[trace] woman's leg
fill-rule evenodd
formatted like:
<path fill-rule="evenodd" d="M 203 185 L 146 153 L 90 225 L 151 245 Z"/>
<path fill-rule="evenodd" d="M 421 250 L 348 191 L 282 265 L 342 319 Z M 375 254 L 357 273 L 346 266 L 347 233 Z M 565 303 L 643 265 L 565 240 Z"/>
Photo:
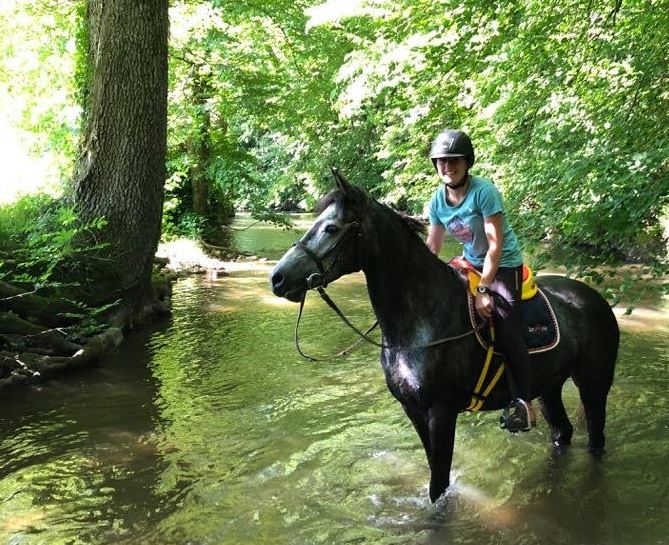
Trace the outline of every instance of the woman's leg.
<path fill-rule="evenodd" d="M 514 401 L 511 414 L 506 411 L 503 417 L 504 427 L 512 432 L 529 430 L 533 424 L 534 417 L 531 405 L 530 361 L 525 342 L 521 332 L 522 322 L 520 311 L 522 284 L 522 266 L 515 268 L 500 268 L 490 289 L 493 294 L 495 305 L 493 312 L 493 321 L 495 328 L 495 343 L 504 355 L 510 373 L 516 388 L 516 392 L 511 394 L 519 398 Z"/>
<path fill-rule="evenodd" d="M 515 382 L 518 397 L 526 401 L 531 401 L 530 378 L 530 361 L 526 345 L 521 332 L 522 324 L 520 310 L 522 279 L 522 266 L 515 268 L 500 267 L 491 286 L 495 303 L 493 314 L 493 322 L 495 327 L 496 343 L 500 350 L 504 354 Z"/>

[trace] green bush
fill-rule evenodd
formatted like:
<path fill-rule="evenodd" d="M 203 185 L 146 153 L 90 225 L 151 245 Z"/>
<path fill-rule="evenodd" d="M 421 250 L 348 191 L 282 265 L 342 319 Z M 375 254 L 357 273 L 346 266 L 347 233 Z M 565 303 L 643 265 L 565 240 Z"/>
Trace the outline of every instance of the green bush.
<path fill-rule="evenodd" d="M 24 245 L 27 239 L 27 235 L 38 221 L 43 211 L 53 205 L 53 199 L 47 195 L 41 194 L 36 195 L 31 195 L 22 197 L 13 203 L 0 206 L 0 251 L 6 253 L 10 253 L 14 251 L 19 247 Z"/>
<path fill-rule="evenodd" d="M 102 217 L 84 225 L 80 222 L 73 206 L 62 200 L 54 199 L 48 195 L 38 194 L 23 197 L 13 203 L 0 207 L 0 278 L 10 282 L 37 287 L 49 285 L 53 286 L 67 282 L 68 272 L 76 265 L 78 257 L 85 253 L 93 252 L 103 246 L 95 242 L 95 233 L 107 224 Z"/>

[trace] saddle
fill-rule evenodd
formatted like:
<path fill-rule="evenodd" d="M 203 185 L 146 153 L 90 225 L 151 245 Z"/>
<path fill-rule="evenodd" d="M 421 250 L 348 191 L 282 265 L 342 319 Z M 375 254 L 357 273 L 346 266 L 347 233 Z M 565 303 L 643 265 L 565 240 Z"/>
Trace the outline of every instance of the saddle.
<path fill-rule="evenodd" d="M 502 355 L 494 350 L 494 332 L 490 321 L 486 324 L 475 309 L 476 288 L 480 281 L 480 273 L 465 258 L 459 257 L 448 262 L 461 276 L 468 286 L 467 293 L 470 320 L 478 341 L 487 352 L 478 381 L 472 394 L 471 400 L 465 411 L 476 412 L 482 409 L 488 397 L 504 373 L 505 366 Z M 523 278 L 521 302 L 522 335 L 530 354 L 549 351 L 559 343 L 560 335 L 558 323 L 551 305 L 544 293 L 538 288 L 531 270 L 523 264 Z M 496 366 L 496 371 L 492 373 L 493 366 Z"/>
<path fill-rule="evenodd" d="M 522 326 L 521 332 L 527 346 L 529 353 L 537 353 L 549 351 L 559 344 L 560 338 L 559 326 L 554 312 L 547 298 L 543 292 L 537 285 L 531 270 L 527 265 L 523 265 L 522 301 L 520 307 Z M 475 304 L 476 288 L 480 281 L 480 272 L 462 257 L 453 258 L 449 263 L 464 278 L 468 285 L 468 304 L 471 323 L 476 330 L 476 337 L 483 348 L 487 348 L 493 344 L 492 335 L 489 327 L 484 325 L 484 320 L 476 311 Z"/>

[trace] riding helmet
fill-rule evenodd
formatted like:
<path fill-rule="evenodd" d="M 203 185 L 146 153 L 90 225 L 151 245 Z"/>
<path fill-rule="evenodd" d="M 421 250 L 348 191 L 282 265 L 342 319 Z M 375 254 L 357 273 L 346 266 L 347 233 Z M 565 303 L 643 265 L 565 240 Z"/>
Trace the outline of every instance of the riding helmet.
<path fill-rule="evenodd" d="M 438 134 L 434 140 L 431 147 L 430 157 L 436 169 L 436 158 L 446 158 L 465 157 L 469 168 L 473 165 L 475 161 L 474 149 L 470 138 L 465 132 L 458 130 L 447 129 Z"/>

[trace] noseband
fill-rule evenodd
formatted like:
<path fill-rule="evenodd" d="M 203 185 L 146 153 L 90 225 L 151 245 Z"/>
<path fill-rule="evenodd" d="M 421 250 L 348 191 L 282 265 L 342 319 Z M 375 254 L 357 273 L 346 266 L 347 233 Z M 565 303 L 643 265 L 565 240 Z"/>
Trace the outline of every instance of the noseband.
<path fill-rule="evenodd" d="M 360 223 L 357 221 L 346 223 L 343 228 L 343 232 L 339 238 L 322 256 L 318 256 L 314 251 L 310 250 L 307 246 L 301 239 L 295 242 L 293 246 L 297 248 L 310 258 L 320 272 L 311 274 L 306 279 L 307 289 L 312 289 L 320 287 L 326 288 L 328 283 L 326 279 L 327 275 L 332 269 L 337 262 L 341 253 L 341 244 L 345 239 L 357 234 L 359 236 Z M 335 256 L 327 268 L 324 266 L 323 262 L 336 248 L 340 249 Z"/>

